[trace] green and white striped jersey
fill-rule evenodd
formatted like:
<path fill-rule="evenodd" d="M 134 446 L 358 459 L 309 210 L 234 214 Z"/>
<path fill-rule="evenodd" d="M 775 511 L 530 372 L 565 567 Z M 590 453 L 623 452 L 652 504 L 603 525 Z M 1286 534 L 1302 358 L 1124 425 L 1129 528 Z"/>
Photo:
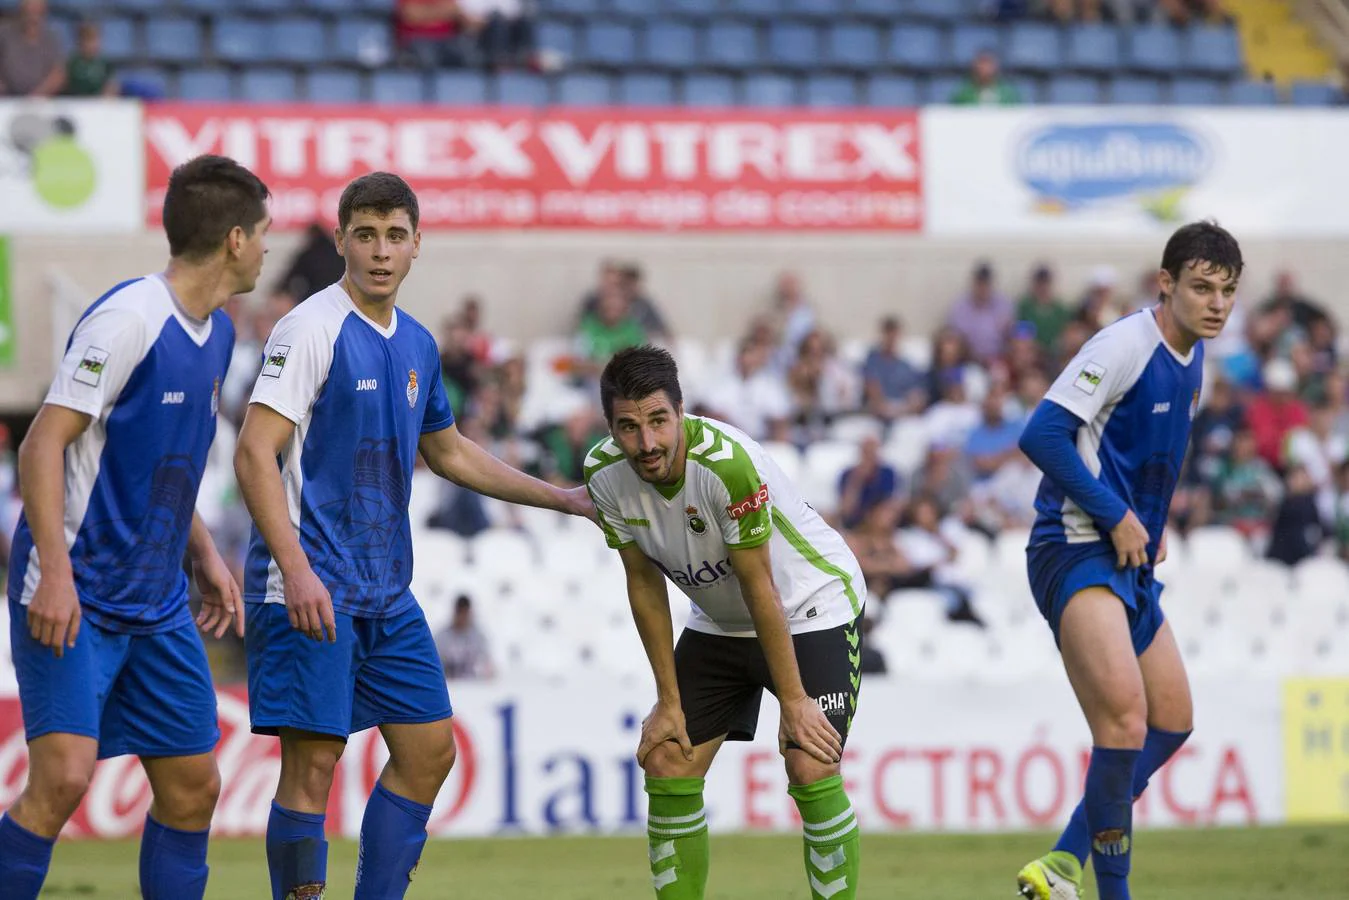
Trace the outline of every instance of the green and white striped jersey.
<path fill-rule="evenodd" d="M 595 445 L 585 459 L 585 478 L 609 546 L 618 550 L 636 544 L 689 597 L 693 610 L 686 626 L 708 634 L 754 637 L 755 629 L 729 558 L 729 549 L 770 545 L 773 577 L 793 634 L 828 629 L 850 622 L 860 613 L 867 593 L 859 565 L 844 541 L 805 501 L 764 449 L 740 430 L 715 419 L 684 416 L 687 456 L 684 478 L 673 486 L 648 484 L 639 477 L 612 438 Z"/>

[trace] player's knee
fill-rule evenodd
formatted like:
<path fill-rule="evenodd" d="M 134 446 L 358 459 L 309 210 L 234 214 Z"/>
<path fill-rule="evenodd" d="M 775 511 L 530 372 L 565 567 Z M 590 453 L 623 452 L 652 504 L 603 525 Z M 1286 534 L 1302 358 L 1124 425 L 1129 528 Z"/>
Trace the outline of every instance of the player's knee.
<path fill-rule="evenodd" d="M 457 758 L 457 748 L 452 736 L 440 744 L 419 761 L 430 777 L 434 777 L 438 785 L 447 778 L 454 765 Z"/>
<path fill-rule="evenodd" d="M 204 827 L 203 823 L 209 823 L 219 797 L 222 783 L 219 772 L 213 761 L 181 772 L 170 784 L 163 785 L 155 796 L 155 804 L 164 820 L 164 824 L 174 827 L 193 828 Z"/>
<path fill-rule="evenodd" d="M 650 777 L 664 778 L 689 777 L 692 767 L 690 763 L 684 758 L 677 744 L 665 742 L 652 749 L 648 754 L 642 764 L 645 774 Z"/>
<path fill-rule="evenodd" d="M 83 764 L 71 761 L 64 763 L 51 769 L 38 787 L 38 795 L 53 815 L 60 817 L 63 821 L 73 815 L 86 794 L 92 778 L 93 771 Z"/>
<path fill-rule="evenodd" d="M 1117 710 L 1113 710 L 1099 721 L 1097 729 L 1100 733 L 1096 735 L 1095 739 L 1099 745 L 1115 747 L 1143 747 L 1147 734 L 1146 708 L 1122 708 Z"/>
<path fill-rule="evenodd" d="M 785 767 L 790 785 L 808 785 L 839 774 L 841 770 L 839 764 L 833 763 L 823 763 L 803 751 L 795 750 L 788 750 L 785 759 Z"/>

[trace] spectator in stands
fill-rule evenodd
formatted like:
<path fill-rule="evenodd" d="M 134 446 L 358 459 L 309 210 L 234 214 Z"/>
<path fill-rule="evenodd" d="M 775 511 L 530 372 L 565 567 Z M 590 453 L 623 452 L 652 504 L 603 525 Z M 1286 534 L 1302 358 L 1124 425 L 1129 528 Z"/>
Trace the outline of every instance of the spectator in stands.
<path fill-rule="evenodd" d="M 469 342 L 470 333 L 463 321 L 462 316 L 450 316 L 442 320 L 439 343 L 442 382 L 452 409 L 458 411 L 465 409 L 469 400 L 477 391 L 481 382 L 481 363 L 474 357 Z"/>
<path fill-rule="evenodd" d="M 0 95 L 23 97 L 50 97 L 59 94 L 65 86 L 66 76 L 65 56 L 60 39 L 47 20 L 47 6 L 45 0 L 21 0 L 15 18 L 0 25 Z"/>
<path fill-rule="evenodd" d="M 545 426 L 533 436 L 541 450 L 536 474 L 541 478 L 559 486 L 572 487 L 584 483 L 584 461 L 589 450 L 608 434 L 604 419 L 595 412 L 596 407 L 584 403 L 560 422 Z"/>
<path fill-rule="evenodd" d="M 973 61 L 968 79 L 958 87 L 951 97 L 950 102 L 957 105 L 1013 105 L 1021 102 L 1020 94 L 1015 86 L 1001 78 L 999 72 L 1000 66 L 998 57 L 993 49 L 985 49 L 978 54 Z"/>
<path fill-rule="evenodd" d="M 1310 334 L 1314 322 L 1323 321 L 1331 325 L 1333 331 L 1333 323 L 1324 307 L 1301 292 L 1298 287 L 1295 274 L 1291 270 L 1283 269 L 1276 274 L 1274 289 L 1271 294 L 1258 308 L 1263 312 L 1286 311 L 1290 321 L 1305 333 Z"/>
<path fill-rule="evenodd" d="M 1247 426 L 1252 432 L 1259 456 L 1276 469 L 1281 468 L 1284 461 L 1282 456 L 1286 438 L 1293 429 L 1307 424 L 1309 419 L 1306 407 L 1296 395 L 1298 386 L 1296 370 L 1289 361 L 1277 358 L 1271 360 L 1264 366 L 1263 373 L 1265 392 L 1257 395 L 1251 400 L 1247 410 Z"/>
<path fill-rule="evenodd" d="M 1056 346 L 1051 371 L 1059 371 L 1070 361 L 1093 335 L 1095 332 L 1085 321 L 1075 318 L 1064 327 Z"/>
<path fill-rule="evenodd" d="M 1143 309 L 1148 309 L 1158 304 L 1160 295 L 1160 287 L 1159 270 L 1150 268 L 1144 270 L 1139 277 L 1138 292 L 1132 301 L 1128 303 L 1124 313 L 1131 313 Z M 1232 324 L 1229 319 L 1229 325 L 1224 334 L 1230 329 Z"/>
<path fill-rule="evenodd" d="M 935 444 L 930 446 L 924 464 L 914 475 L 911 493 L 931 497 L 938 505 L 943 517 L 951 514 L 963 522 L 970 519 L 971 507 L 968 500 L 973 482 L 967 459 L 961 451 L 959 445 Z"/>
<path fill-rule="evenodd" d="M 1302 466 L 1294 466 L 1287 472 L 1286 489 L 1275 513 L 1266 554 L 1268 558 L 1292 566 L 1317 553 L 1328 532 L 1317 501 L 1317 490 L 1310 474 Z"/>
<path fill-rule="evenodd" d="M 926 377 L 901 355 L 902 321 L 896 316 L 888 316 L 880 322 L 880 334 L 878 342 L 868 353 L 862 367 L 864 402 L 866 411 L 888 423 L 902 416 L 917 414 L 926 406 Z"/>
<path fill-rule="evenodd" d="M 303 243 L 292 258 L 288 267 L 277 286 L 299 302 L 342 279 L 345 269 L 345 261 L 337 252 L 332 230 L 320 222 L 314 222 L 306 229 Z"/>
<path fill-rule="evenodd" d="M 1311 405 L 1308 425 L 1292 430 L 1287 439 L 1284 457 L 1285 466 L 1303 470 L 1312 483 L 1319 512 L 1323 521 L 1333 521 L 1335 506 L 1335 480 L 1337 470 L 1349 455 L 1349 447 L 1344 436 L 1334 431 L 1335 409 L 1329 403 L 1322 402 Z"/>
<path fill-rule="evenodd" d="M 441 66 L 457 67 L 467 65 L 474 61 L 475 55 L 471 33 L 472 20 L 464 13 L 458 0 L 396 0 L 394 15 L 396 40 L 400 53 L 409 63 L 429 68 Z"/>
<path fill-rule="evenodd" d="M 897 540 L 897 526 L 900 510 L 897 502 L 874 506 L 856 528 L 846 531 L 844 537 L 855 556 L 870 591 L 884 598 L 894 591 L 906 588 L 927 588 L 932 586 L 932 570 L 913 565 L 902 552 Z"/>
<path fill-rule="evenodd" d="M 1020 419 L 1010 419 L 1007 415 L 1008 393 L 1003 385 L 995 381 L 990 387 L 980 406 L 981 421 L 968 435 L 964 447 L 977 481 L 983 481 L 993 476 L 1003 466 L 1019 454 L 1018 443 L 1025 423 Z"/>
<path fill-rule="evenodd" d="M 799 430 L 798 444 L 824 437 L 828 425 L 839 415 L 858 411 L 861 399 L 861 382 L 855 370 L 839 360 L 833 340 L 823 331 L 813 330 L 799 342 L 797 357 L 787 374 L 787 385 L 792 398 L 794 418 Z"/>
<path fill-rule="evenodd" d="M 1101 20 L 1101 0 L 1040 0 L 1036 4 L 1040 13 L 1048 16 L 1061 23 L 1082 22 L 1096 22 Z"/>
<path fill-rule="evenodd" d="M 861 674 L 885 674 L 887 670 L 886 662 L 884 656 L 879 649 L 875 647 L 871 636 L 875 628 L 875 616 L 866 614 L 863 618 L 860 628 L 862 636 L 860 654 L 859 670 Z"/>
<path fill-rule="evenodd" d="M 1230 23 L 1231 19 L 1223 7 L 1221 0 L 1156 0 L 1156 4 L 1160 12 L 1174 25 L 1181 26 L 1206 23 L 1211 24 L 1221 24 Z"/>
<path fill-rule="evenodd" d="M 486 64 L 493 69 L 533 65 L 536 48 L 535 21 L 526 9 L 522 0 L 459 0 L 461 11 L 475 24 L 478 35 L 478 51 Z"/>
<path fill-rule="evenodd" d="M 635 264 L 622 262 L 612 259 L 605 259 L 601 264 L 597 286 L 585 295 L 582 299 L 579 321 L 598 310 L 601 296 L 610 292 L 617 291 L 627 295 L 632 314 L 651 337 L 664 338 L 668 336 L 669 329 L 651 299 L 645 292 L 642 285 L 642 270 Z"/>
<path fill-rule="evenodd" d="M 882 460 L 880 455 L 881 443 L 877 437 L 867 437 L 859 444 L 859 458 L 857 463 L 843 472 L 839 480 L 839 499 L 838 512 L 840 523 L 845 530 L 859 527 L 867 515 L 878 505 L 894 503 L 898 499 L 900 487 L 900 478 L 896 470 Z"/>
<path fill-rule="evenodd" d="M 1014 384 L 1018 384 L 1027 374 L 1041 372 L 1045 366 L 1045 350 L 1039 342 L 1035 326 L 1028 322 L 1018 321 L 1011 330 L 1006 349 L 1005 358 L 997 368 L 1004 372 L 1004 378 Z"/>
<path fill-rule="evenodd" d="M 971 623 L 983 628 L 984 624 L 973 608 L 970 588 L 957 569 L 958 547 L 943 531 L 940 506 L 933 498 L 919 495 L 903 516 L 896 540 L 901 552 L 912 565 L 931 572 L 932 588 L 946 597 L 947 621 Z"/>
<path fill-rule="evenodd" d="M 1015 383 L 1016 399 L 1020 416 L 1028 416 L 1044 396 L 1048 389 L 1050 382 L 1044 369 L 1022 372 Z"/>
<path fill-rule="evenodd" d="M 455 599 L 453 617 L 448 626 L 437 635 L 436 642 L 445 675 L 448 680 L 465 679 L 484 679 L 493 677 L 494 670 L 486 637 L 476 623 L 471 598 L 467 595 L 461 594 Z"/>
<path fill-rule="evenodd" d="M 1011 529 L 1029 529 L 1034 522 L 1035 514 L 1034 505 L 1042 474 L 1019 450 L 1013 454 L 989 477 L 971 486 L 969 495 L 971 524 L 984 533 L 994 534 Z"/>
<path fill-rule="evenodd" d="M 482 307 L 480 298 L 475 294 L 467 294 L 462 300 L 458 319 L 465 332 L 465 342 L 473 358 L 481 364 L 489 364 L 493 351 L 493 337 L 482 328 Z"/>
<path fill-rule="evenodd" d="M 1337 495 L 1334 522 L 1334 534 L 1336 553 L 1341 560 L 1349 561 L 1349 460 L 1339 466 L 1336 475 L 1336 483 Z"/>
<path fill-rule="evenodd" d="M 1047 353 L 1052 352 L 1064 329 L 1074 315 L 1058 295 L 1055 287 L 1053 269 L 1046 264 L 1040 264 L 1034 270 L 1027 290 L 1018 303 L 1015 312 L 1017 322 L 1026 322 L 1034 327 L 1036 340 Z"/>
<path fill-rule="evenodd" d="M 788 441 L 790 437 L 788 427 L 792 404 L 782 377 L 770 368 L 771 345 L 760 339 L 747 339 L 740 344 L 735 363 L 730 371 L 709 382 L 711 392 L 703 400 L 703 404 L 714 416 L 740 428 L 756 440 Z"/>
<path fill-rule="evenodd" d="M 970 434 L 979 424 L 981 418 L 980 407 L 968 398 L 966 380 L 970 377 L 964 368 L 946 370 L 941 398 L 923 413 L 923 425 L 932 443 L 962 450 Z"/>
<path fill-rule="evenodd" d="M 594 311 L 584 314 L 576 334 L 574 375 L 583 380 L 595 379 L 608 360 L 619 350 L 643 344 L 648 340 L 647 331 L 633 311 L 631 297 L 620 280 L 603 285 Z"/>
<path fill-rule="evenodd" d="M 1112 266 L 1104 265 L 1096 268 L 1092 271 L 1076 317 L 1084 322 L 1093 334 L 1108 325 L 1119 319 L 1122 313 L 1115 291 L 1117 280 L 1117 272 Z"/>
<path fill-rule="evenodd" d="M 69 96 L 116 96 L 121 89 L 110 64 L 101 56 L 101 37 L 98 25 L 92 21 L 87 20 L 80 23 L 77 35 L 77 52 L 67 59 L 64 93 Z"/>
<path fill-rule="evenodd" d="M 988 262 L 980 262 L 974 270 L 969 291 L 957 301 L 948 314 L 947 325 L 961 334 L 965 339 L 971 353 L 976 360 L 986 363 L 1002 355 L 1013 319 L 1013 306 L 1009 299 L 995 288 L 993 269 Z"/>
<path fill-rule="evenodd" d="M 1187 467 L 1187 482 L 1213 484 L 1220 476 L 1226 464 L 1236 432 L 1244 427 L 1245 410 L 1239 403 L 1233 386 L 1225 378 L 1219 377 L 1211 380 L 1205 404 L 1194 418 L 1191 433 L 1191 451 Z"/>
<path fill-rule="evenodd" d="M 1281 483 L 1273 467 L 1259 455 L 1256 436 L 1250 429 L 1242 429 L 1234 435 L 1231 455 L 1217 481 L 1214 492 L 1215 520 L 1238 530 L 1248 537 L 1267 535 L 1270 520 L 1282 493 Z"/>
<path fill-rule="evenodd" d="M 939 329 L 933 337 L 931 356 L 931 366 L 927 375 L 928 406 L 938 402 L 942 399 L 945 386 L 953 372 L 962 376 L 964 368 L 972 363 L 968 344 L 964 336 L 956 329 L 948 325 Z"/>

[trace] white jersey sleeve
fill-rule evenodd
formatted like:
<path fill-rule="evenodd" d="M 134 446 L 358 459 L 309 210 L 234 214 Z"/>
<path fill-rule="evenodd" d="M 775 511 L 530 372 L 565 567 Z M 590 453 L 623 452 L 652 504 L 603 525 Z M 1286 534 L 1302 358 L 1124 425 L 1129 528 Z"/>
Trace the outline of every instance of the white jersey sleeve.
<path fill-rule="evenodd" d="M 312 318 L 295 314 L 304 307 L 299 307 L 278 321 L 266 346 L 262 367 L 255 384 L 250 403 L 264 404 L 298 425 L 305 418 L 327 378 L 334 356 L 333 342 L 326 328 L 318 326 Z"/>
<path fill-rule="evenodd" d="M 726 546 L 730 549 L 744 549 L 759 546 L 769 541 L 773 533 L 772 500 L 768 483 L 745 446 L 709 424 L 704 424 L 704 440 L 696 447 L 690 449 L 690 455 L 716 475 L 716 479 L 709 482 L 708 490 L 716 493 L 713 515 Z"/>
<path fill-rule="evenodd" d="M 621 461 L 623 454 L 611 438 L 602 441 L 590 450 L 584 461 L 585 484 L 588 492 L 596 507 L 598 519 L 608 547 L 612 549 L 622 549 L 636 542 L 614 496 L 608 478 L 593 478 L 596 474 L 609 466 Z"/>
<path fill-rule="evenodd" d="M 120 307 L 95 309 L 78 324 L 46 397 L 45 403 L 65 407 L 98 418 L 105 408 L 115 402 L 148 350 L 148 327 L 143 317 L 133 310 Z"/>
<path fill-rule="evenodd" d="M 1143 345 L 1136 338 L 1140 330 L 1130 317 L 1107 327 L 1092 337 L 1065 368 L 1047 391 L 1045 398 L 1068 410 L 1084 422 L 1090 423 L 1106 408 L 1118 403 L 1138 379 L 1149 359 L 1151 347 Z"/>

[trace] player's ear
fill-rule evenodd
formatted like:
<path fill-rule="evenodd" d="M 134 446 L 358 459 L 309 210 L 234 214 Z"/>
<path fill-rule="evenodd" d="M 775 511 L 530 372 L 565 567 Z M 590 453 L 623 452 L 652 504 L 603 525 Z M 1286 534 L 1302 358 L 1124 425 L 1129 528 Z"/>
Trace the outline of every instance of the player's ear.
<path fill-rule="evenodd" d="M 418 258 L 420 247 L 421 233 L 419 229 L 418 230 L 414 230 L 412 240 L 413 245 L 412 258 Z"/>
<path fill-rule="evenodd" d="M 343 229 L 339 226 L 335 226 L 333 230 L 333 239 L 336 251 L 338 255 L 344 257 L 344 252 Z"/>
<path fill-rule="evenodd" d="M 1176 286 L 1176 281 L 1168 270 L 1162 268 L 1159 272 L 1158 280 L 1160 295 L 1159 300 L 1164 302 L 1166 299 L 1170 298 L 1174 291 Z"/>
<path fill-rule="evenodd" d="M 248 235 L 242 226 L 234 225 L 227 234 L 225 242 L 225 246 L 229 255 L 233 257 L 237 257 L 241 255 L 244 244 L 247 239 Z"/>

